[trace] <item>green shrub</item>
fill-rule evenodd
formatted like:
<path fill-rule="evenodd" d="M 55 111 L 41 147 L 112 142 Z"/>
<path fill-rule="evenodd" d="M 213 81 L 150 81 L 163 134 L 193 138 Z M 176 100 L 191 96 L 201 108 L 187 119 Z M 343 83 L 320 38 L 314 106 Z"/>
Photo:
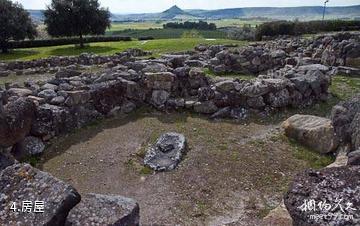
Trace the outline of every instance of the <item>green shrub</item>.
<path fill-rule="evenodd" d="M 341 31 L 360 30 L 360 21 L 354 20 L 350 21 L 340 20 L 329 20 L 325 21 L 315 21 L 301 22 L 297 21 L 293 22 L 287 21 L 279 21 L 269 22 L 262 24 L 257 27 L 255 36 L 257 40 L 261 40 L 265 36 L 270 36 L 270 37 L 282 35 L 293 35 L 312 34 L 322 32 Z"/>

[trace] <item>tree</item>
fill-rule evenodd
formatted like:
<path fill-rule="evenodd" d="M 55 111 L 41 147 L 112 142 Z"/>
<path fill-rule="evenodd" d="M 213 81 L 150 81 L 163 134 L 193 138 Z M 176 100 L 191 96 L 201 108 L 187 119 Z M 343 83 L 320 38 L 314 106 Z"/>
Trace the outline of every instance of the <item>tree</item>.
<path fill-rule="evenodd" d="M 44 13 L 45 19 L 45 23 L 47 26 L 47 30 L 48 34 L 55 37 L 72 36 L 80 36 L 80 47 L 84 47 L 84 43 L 83 36 L 91 34 L 92 35 L 99 35 L 104 34 L 107 28 L 110 27 L 110 14 L 109 9 L 101 8 L 98 0 L 52 0 L 51 5 L 47 7 L 46 11 Z"/>
<path fill-rule="evenodd" d="M 0 47 L 3 53 L 7 53 L 9 48 L 9 40 L 22 40 L 26 38 L 33 39 L 36 35 L 36 30 L 35 26 L 32 22 L 28 12 L 23 9 L 22 5 L 17 3 L 13 3 L 8 0 L 0 0 Z"/>

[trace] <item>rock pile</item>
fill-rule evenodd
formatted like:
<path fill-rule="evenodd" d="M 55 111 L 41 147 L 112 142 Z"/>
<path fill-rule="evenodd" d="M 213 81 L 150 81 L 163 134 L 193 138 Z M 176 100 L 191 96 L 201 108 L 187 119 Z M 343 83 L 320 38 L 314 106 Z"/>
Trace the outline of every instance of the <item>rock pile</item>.
<path fill-rule="evenodd" d="M 231 49 L 221 46 L 216 48 L 203 46 L 199 49 L 202 53 L 202 57 L 206 59 L 209 66 L 214 72 L 219 74 L 226 73 L 250 73 L 257 74 L 272 69 L 283 68 L 286 64 L 296 66 L 311 64 L 321 64 L 329 66 L 345 66 L 354 59 L 360 57 L 359 33 L 341 33 L 332 35 L 318 36 L 313 39 L 303 39 L 297 38 L 281 39 L 273 41 L 269 41 L 264 43 L 256 43 L 252 45 L 235 49 Z"/>
<path fill-rule="evenodd" d="M 79 56 L 58 56 L 47 58 L 28 61 L 13 61 L 6 63 L 0 63 L 0 77 L 7 76 L 6 74 L 12 71 L 16 71 L 20 74 L 22 70 L 31 68 L 41 70 L 38 72 L 44 72 L 50 69 L 57 67 L 63 67 L 76 64 L 81 65 L 97 65 L 109 63 L 113 65 L 122 63 L 128 61 L 133 57 L 139 57 L 149 55 L 152 53 L 138 49 L 128 49 L 127 51 L 119 53 L 109 56 L 100 56 L 100 55 L 84 53 Z"/>

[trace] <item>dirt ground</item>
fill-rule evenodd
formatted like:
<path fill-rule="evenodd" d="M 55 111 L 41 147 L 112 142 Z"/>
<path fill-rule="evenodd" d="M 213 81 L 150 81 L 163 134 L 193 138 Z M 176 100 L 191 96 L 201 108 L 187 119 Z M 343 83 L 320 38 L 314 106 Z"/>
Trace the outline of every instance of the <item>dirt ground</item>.
<path fill-rule="evenodd" d="M 204 117 L 186 113 L 177 113 L 165 114 L 143 109 L 130 116 L 109 119 L 76 132 L 70 135 L 55 140 L 49 147 L 40 168 L 71 184 L 82 194 L 89 193 L 113 194 L 134 198 L 140 205 L 141 225 L 260 225 L 262 219 L 272 209 L 278 205 L 293 175 L 310 166 L 310 162 L 299 159 L 297 148 L 280 135 L 280 123 L 269 124 L 246 121 L 241 122 L 229 121 L 210 121 Z M 148 146 L 163 132 L 180 132 L 186 136 L 190 150 L 175 171 L 155 173 L 142 165 L 142 159 Z"/>

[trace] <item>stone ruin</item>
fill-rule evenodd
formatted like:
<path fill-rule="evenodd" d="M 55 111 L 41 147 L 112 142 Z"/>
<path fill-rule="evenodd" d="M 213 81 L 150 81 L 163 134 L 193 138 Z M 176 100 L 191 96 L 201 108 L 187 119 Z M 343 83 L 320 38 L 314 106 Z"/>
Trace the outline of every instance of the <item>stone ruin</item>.
<path fill-rule="evenodd" d="M 9 150 L 18 158 L 41 153 L 44 149 L 44 143 L 57 136 L 68 133 L 75 129 L 80 128 L 96 120 L 122 113 L 128 114 L 142 106 L 151 106 L 161 111 L 189 111 L 207 115 L 211 118 L 223 118 L 244 119 L 250 114 L 266 115 L 287 107 L 303 107 L 327 100 L 331 77 L 339 71 L 354 71 L 358 70 L 347 66 L 349 62 L 360 57 L 359 33 L 345 33 L 318 37 L 314 39 L 300 39 L 280 40 L 254 44 L 244 47 L 199 45 L 194 51 L 164 55 L 158 59 L 142 59 L 149 53 L 134 49 L 111 56 L 99 56 L 86 54 L 76 57 L 53 57 L 46 59 L 27 61 L 18 61 L 0 64 L 0 76 L 8 76 L 14 74 L 21 76 L 36 73 L 48 73 L 54 75 L 46 81 L 28 81 L 22 85 L 15 83 L 5 85 L 5 89 L 0 91 L 0 147 L 4 150 L 0 157 L 1 168 L 0 177 L 0 186 L 11 185 L 1 189 L 0 222 L 15 221 L 14 215 L 7 208 L 12 193 L 22 196 L 31 191 L 34 198 L 50 199 L 40 195 L 56 193 L 54 205 L 51 214 L 42 219 L 20 219 L 21 223 L 30 222 L 40 224 L 63 225 L 66 221 L 76 225 L 88 223 L 123 225 L 137 225 L 139 221 L 139 208 L 135 201 L 121 197 L 86 194 L 79 205 L 80 196 L 75 189 L 51 176 L 27 165 L 18 163 L 7 154 Z M 344 142 L 351 140 L 352 145 L 358 145 L 358 126 L 350 126 L 357 134 L 354 139 L 346 125 L 350 125 L 358 117 L 345 102 L 333 111 L 334 130 L 345 136 L 338 139 Z M 232 73 L 251 73 L 255 77 L 250 80 L 206 76 L 206 70 L 212 70 L 215 74 Z M 100 65 L 104 69 L 97 72 L 83 72 L 84 65 Z M 102 209 L 100 216 L 88 217 L 85 212 L 97 212 Z M 292 216 L 297 220 L 302 216 L 292 215 L 289 198 L 285 200 Z M 44 190 L 43 194 L 37 193 L 38 189 Z M 107 211 L 108 206 L 113 210 Z M 345 115 L 349 117 L 336 117 Z M 17 180 L 10 178 L 16 176 Z"/>

